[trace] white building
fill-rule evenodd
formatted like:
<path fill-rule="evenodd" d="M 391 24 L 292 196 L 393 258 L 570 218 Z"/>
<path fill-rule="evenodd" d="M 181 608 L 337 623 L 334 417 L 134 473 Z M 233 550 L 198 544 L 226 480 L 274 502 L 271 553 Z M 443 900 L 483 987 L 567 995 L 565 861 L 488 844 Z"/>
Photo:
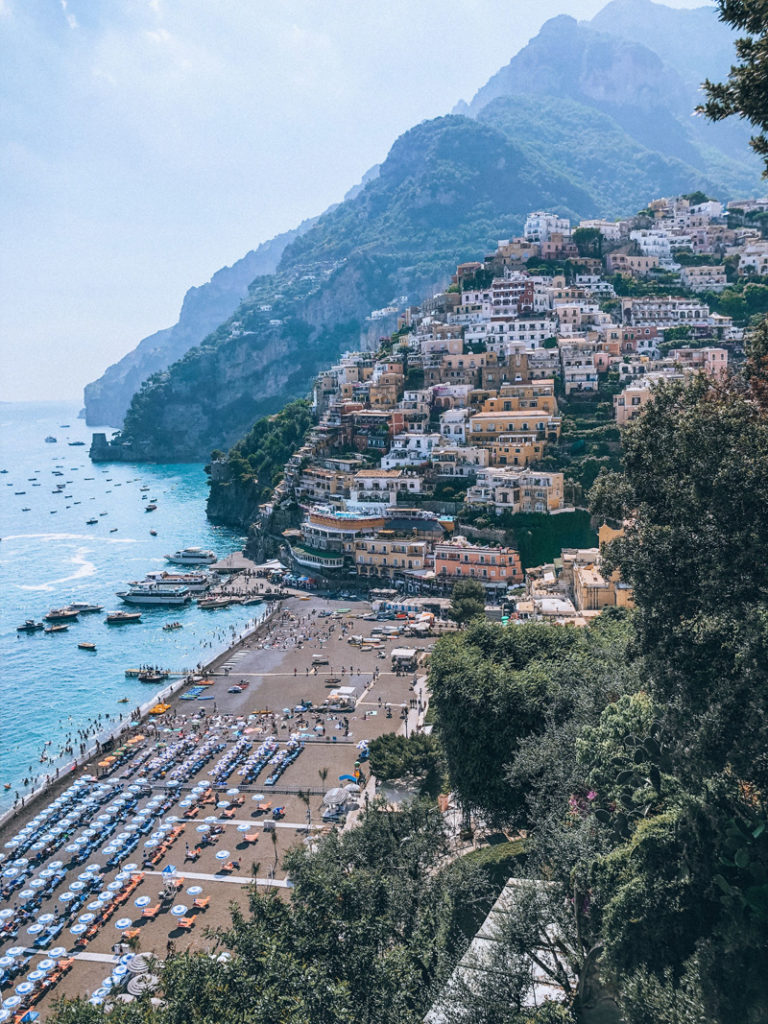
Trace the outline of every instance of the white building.
<path fill-rule="evenodd" d="M 549 241 L 552 233 L 559 233 L 565 236 L 571 236 L 571 227 L 569 219 L 560 217 L 555 214 L 542 211 L 537 211 L 529 214 L 525 222 L 524 235 L 528 241 L 539 243 Z"/>

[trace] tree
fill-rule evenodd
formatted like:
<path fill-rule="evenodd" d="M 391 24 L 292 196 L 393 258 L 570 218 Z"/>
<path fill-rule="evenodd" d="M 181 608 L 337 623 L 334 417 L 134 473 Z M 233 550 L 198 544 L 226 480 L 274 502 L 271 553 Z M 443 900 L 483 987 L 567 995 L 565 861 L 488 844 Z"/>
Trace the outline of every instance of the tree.
<path fill-rule="evenodd" d="M 583 257 L 602 258 L 603 244 L 603 236 L 601 230 L 594 228 L 576 228 L 572 233 L 572 240 L 578 249 L 579 255 Z"/>
<path fill-rule="evenodd" d="M 703 85 L 709 99 L 697 109 L 715 122 L 735 114 L 746 119 L 759 130 L 750 140 L 750 145 L 763 159 L 768 169 L 768 65 L 768 22 L 764 0 L 718 0 L 720 19 L 734 28 L 748 33 L 736 41 L 736 52 L 740 62 L 732 66 L 725 82 L 715 83 L 708 80 Z"/>
<path fill-rule="evenodd" d="M 436 796 L 440 788 L 445 768 L 444 758 L 440 742 L 436 736 L 417 733 L 407 737 L 390 733 L 373 739 L 369 748 L 371 773 L 383 781 L 417 780 L 421 794 Z"/>
<path fill-rule="evenodd" d="M 480 582 L 470 579 L 465 579 L 457 582 L 452 588 L 451 597 L 450 617 L 460 624 L 468 623 L 472 618 L 485 615 L 485 590 Z"/>

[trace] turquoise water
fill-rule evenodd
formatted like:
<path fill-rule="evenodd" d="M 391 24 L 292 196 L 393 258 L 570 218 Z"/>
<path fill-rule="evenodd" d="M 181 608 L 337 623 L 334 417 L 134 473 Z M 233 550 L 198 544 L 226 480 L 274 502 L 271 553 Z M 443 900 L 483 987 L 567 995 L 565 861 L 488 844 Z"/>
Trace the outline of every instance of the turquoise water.
<path fill-rule="evenodd" d="M 52 771 L 38 760 L 42 749 L 56 755 L 70 733 L 79 748 L 78 730 L 92 730 L 99 715 L 104 726 L 152 696 L 153 688 L 125 677 L 125 670 L 147 662 L 175 670 L 194 666 L 216 654 L 260 612 L 262 605 L 203 612 L 194 604 L 171 608 L 142 609 L 142 623 L 111 627 L 104 624 L 105 612 L 126 607 L 114 594 L 128 582 L 167 565 L 163 556 L 182 547 L 200 545 L 222 556 L 240 548 L 242 539 L 231 531 L 213 526 L 205 519 L 206 480 L 202 465 L 91 464 L 88 454 L 91 432 L 77 416 L 77 405 L 52 403 L 0 404 L 0 468 L 9 470 L 0 476 L 0 654 L 0 784 L 11 782 L 10 792 L 0 788 L 0 810 L 11 802 L 24 777 Z M 75 600 L 103 604 L 104 613 L 84 615 L 61 634 L 18 634 L 15 628 L 27 618 L 42 619 L 46 611 Z M 158 510 L 145 514 L 143 494 L 157 499 Z M 78 650 L 77 643 L 86 640 L 97 644 L 97 653 Z M 164 622 L 182 621 L 184 629 L 163 631 Z M 52 493 L 58 482 L 67 483 L 61 495 Z M 84 440 L 84 447 L 69 447 L 67 441 Z M 57 444 L 45 444 L 45 436 L 56 436 Z M 125 695 L 131 703 L 117 703 Z M 96 516 L 96 525 L 85 523 Z"/>

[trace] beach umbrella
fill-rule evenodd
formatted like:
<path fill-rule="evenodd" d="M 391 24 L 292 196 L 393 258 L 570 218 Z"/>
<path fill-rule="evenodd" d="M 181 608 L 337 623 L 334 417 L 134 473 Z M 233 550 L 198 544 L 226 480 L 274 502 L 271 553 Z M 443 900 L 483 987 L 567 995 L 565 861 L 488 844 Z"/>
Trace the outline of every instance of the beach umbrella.
<path fill-rule="evenodd" d="M 25 857 L 21 857 L 13 860 L 13 866 L 21 868 L 25 867 L 29 864 L 29 860 Z M 59 867 L 63 866 L 61 862 L 56 862 L 50 865 L 52 868 L 57 866 Z"/>
<path fill-rule="evenodd" d="M 20 873 L 20 868 L 10 867 L 3 871 L 3 877 L 9 879 L 13 879 L 17 877 Z"/>
<path fill-rule="evenodd" d="M 122 889 L 122 883 L 116 878 L 113 882 L 109 883 L 106 888 L 110 892 L 116 892 Z"/>
<path fill-rule="evenodd" d="M 44 959 L 38 963 L 38 970 L 47 973 L 53 969 L 56 965 L 56 962 L 53 958 L 49 957 Z"/>
<path fill-rule="evenodd" d="M 62 869 L 64 865 L 61 860 L 57 860 L 51 862 L 49 866 L 51 869 L 58 870 Z"/>
<path fill-rule="evenodd" d="M 39 878 L 31 879 L 30 885 L 32 888 L 37 889 L 45 888 L 46 884 L 45 880 Z"/>
<path fill-rule="evenodd" d="M 230 801 L 226 801 L 224 800 L 217 803 L 217 807 L 221 808 L 226 809 L 230 807 Z"/>
<path fill-rule="evenodd" d="M 145 956 L 141 954 L 137 954 L 129 961 L 127 965 L 130 972 L 135 975 L 141 974 L 147 972 L 149 968 L 148 962 Z"/>
<path fill-rule="evenodd" d="M 115 845 L 110 845 L 102 849 L 102 854 L 106 856 L 111 856 L 119 852 L 119 847 Z"/>
<path fill-rule="evenodd" d="M 203 891 L 202 887 L 197 885 L 193 885 L 186 889 L 188 895 L 195 897 L 200 895 Z"/>
<path fill-rule="evenodd" d="M 89 1001 L 95 1005 L 102 1003 L 104 999 L 109 993 L 108 989 L 103 986 L 95 990 Z"/>
<path fill-rule="evenodd" d="M 263 801 L 265 797 L 263 793 L 256 793 L 258 794 L 253 794 L 251 798 L 253 802 L 259 802 Z"/>
<path fill-rule="evenodd" d="M 104 891 L 98 894 L 97 899 L 100 903 L 105 903 L 109 902 L 114 898 L 112 892 Z"/>
<path fill-rule="evenodd" d="M 27 976 L 27 980 L 35 984 L 39 983 L 45 976 L 45 972 L 38 969 L 33 971 Z"/>
<path fill-rule="evenodd" d="M 239 795 L 240 791 L 238 787 L 232 787 L 226 791 L 227 796 L 228 795 L 233 796 Z"/>
<path fill-rule="evenodd" d="M 137 898 L 134 902 L 136 907 L 143 908 L 149 905 L 151 901 L 150 897 L 145 895 Z"/>
<path fill-rule="evenodd" d="M 40 877 L 46 879 L 51 878 L 55 876 L 55 871 L 50 867 L 40 872 Z"/>
<path fill-rule="evenodd" d="M 7 907 L 0 910 L 0 919 L 6 919 L 10 917 L 14 916 L 14 911 L 12 907 Z"/>
<path fill-rule="evenodd" d="M 78 875 L 78 881 L 85 883 L 89 883 L 93 880 L 94 876 L 92 872 L 88 871 L 84 871 Z"/>
<path fill-rule="evenodd" d="M 23 997 L 29 994 L 34 991 L 34 984 L 26 981 L 16 987 L 15 991 L 19 996 Z"/>
<path fill-rule="evenodd" d="M 65 848 L 65 852 L 69 853 L 73 853 L 73 854 L 78 852 L 80 847 L 77 843 L 73 842 L 74 843 L 68 844 Z"/>
<path fill-rule="evenodd" d="M 125 917 L 127 918 L 121 918 L 116 921 L 115 927 L 119 930 L 124 930 L 128 928 L 132 925 L 132 919 Z"/>
<path fill-rule="evenodd" d="M 14 839 L 8 841 L 4 844 L 4 848 L 12 850 L 17 848 L 20 844 L 19 840 Z"/>
<path fill-rule="evenodd" d="M 94 912 L 100 912 L 103 910 L 103 906 L 101 902 L 97 899 L 87 904 L 86 910 Z"/>
<path fill-rule="evenodd" d="M 26 902 L 35 897 L 36 893 L 31 889 L 24 889 L 18 894 L 18 898 L 25 902 Z"/>
<path fill-rule="evenodd" d="M 237 826 L 237 831 L 243 833 L 247 832 L 252 826 L 246 823 L 243 823 Z"/>
<path fill-rule="evenodd" d="M 91 874 L 100 873 L 102 869 L 99 864 L 94 862 L 86 867 L 84 871 L 91 873 Z"/>
<path fill-rule="evenodd" d="M 145 840 L 144 847 L 151 849 L 159 845 L 157 840 L 153 839 Z"/>
<path fill-rule="evenodd" d="M 211 815 L 204 818 L 204 822 L 211 824 L 216 822 L 217 821 L 217 817 L 215 815 Z"/>
<path fill-rule="evenodd" d="M 126 831 L 122 831 L 115 837 L 120 840 L 125 840 L 130 838 L 130 832 Z"/>
<path fill-rule="evenodd" d="M 21 998 L 16 995 L 11 996 L 4 1000 L 2 1005 L 4 1009 L 11 1010 L 19 1006 L 21 1002 Z"/>
<path fill-rule="evenodd" d="M 225 850 L 220 850 L 216 852 L 215 856 L 217 860 L 226 860 L 230 856 L 229 851 Z"/>
<path fill-rule="evenodd" d="M 184 916 L 188 912 L 188 908 L 184 904 L 179 904 L 172 907 L 171 911 L 170 911 L 172 915 L 179 917 Z"/>
<path fill-rule="evenodd" d="M 65 947 L 59 946 L 49 950 L 49 955 L 51 959 L 57 960 L 62 957 L 66 956 L 67 951 Z"/>
<path fill-rule="evenodd" d="M 96 829 L 88 827 L 83 831 L 83 835 L 88 838 L 94 838 L 97 834 Z M 110 819 L 106 816 L 102 816 L 102 817 L 96 820 L 104 820 L 108 821 Z"/>
<path fill-rule="evenodd" d="M 70 901 L 75 898 L 75 894 L 68 889 L 59 895 L 58 899 L 62 902 L 66 903 Z"/>
<path fill-rule="evenodd" d="M 139 826 L 132 823 L 130 823 L 125 826 L 125 832 L 130 839 L 131 835 L 137 831 Z"/>
<path fill-rule="evenodd" d="M 113 970 L 112 975 L 113 978 L 121 979 L 125 977 L 128 973 L 128 969 L 125 963 L 120 962 Z"/>
<path fill-rule="evenodd" d="M 196 827 L 196 832 L 200 833 L 204 833 L 210 831 L 211 827 L 209 824 L 202 823 Z"/>
<path fill-rule="evenodd" d="M 26 948 L 22 946 L 14 946 L 7 950 L 7 955 L 16 958 L 21 956 L 26 953 Z"/>
<path fill-rule="evenodd" d="M 87 925 L 92 923 L 95 919 L 94 913 L 88 912 L 79 916 L 78 921 L 83 923 Z"/>
<path fill-rule="evenodd" d="M 28 928 L 27 929 L 27 933 L 31 935 L 38 935 L 42 933 L 45 929 L 44 925 L 37 923 L 35 923 Z"/>
<path fill-rule="evenodd" d="M 0 957 L 0 968 L 8 968 L 13 966 L 15 962 L 14 958 L 8 955 Z"/>
<path fill-rule="evenodd" d="M 79 892 L 83 891 L 86 887 L 86 883 L 77 879 L 70 884 L 70 889 L 74 892 Z"/>
<path fill-rule="evenodd" d="M 49 924 L 53 922 L 55 918 L 52 913 L 45 913 L 38 918 L 38 923 L 45 925 Z"/>

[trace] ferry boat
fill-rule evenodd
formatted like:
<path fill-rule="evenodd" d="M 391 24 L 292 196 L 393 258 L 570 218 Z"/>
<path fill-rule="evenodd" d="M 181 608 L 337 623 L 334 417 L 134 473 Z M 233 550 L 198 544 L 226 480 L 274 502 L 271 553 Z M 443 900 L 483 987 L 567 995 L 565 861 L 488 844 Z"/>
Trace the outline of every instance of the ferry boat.
<path fill-rule="evenodd" d="M 45 620 L 50 622 L 69 621 L 77 619 L 79 612 L 68 605 L 67 607 L 50 610 L 44 617 Z"/>
<path fill-rule="evenodd" d="M 153 583 L 131 585 L 128 591 L 118 592 L 117 596 L 126 603 L 140 605 L 184 605 L 190 600 L 190 594 L 188 588 L 183 586 L 169 586 Z"/>
<path fill-rule="evenodd" d="M 168 586 L 184 586 L 192 593 L 200 593 L 206 591 L 212 583 L 211 578 L 205 573 L 200 572 L 180 573 L 175 573 L 162 570 L 156 570 L 147 573 L 143 581 L 131 583 L 130 586 L 139 586 L 147 584 L 158 584 Z"/>
<path fill-rule="evenodd" d="M 209 550 L 204 550 L 199 547 L 186 547 L 188 548 L 178 550 L 172 555 L 165 555 L 167 561 L 180 564 L 196 565 L 211 564 L 217 560 L 217 557 L 213 551 Z"/>
<path fill-rule="evenodd" d="M 97 613 L 103 611 L 103 606 L 97 604 L 93 604 L 85 602 L 72 602 L 67 607 L 68 610 L 76 611 L 80 614 Z"/>
<path fill-rule="evenodd" d="M 95 643 L 86 641 L 77 643 L 78 649 L 84 650 L 92 652 L 96 652 L 97 649 Z"/>
<path fill-rule="evenodd" d="M 105 621 L 108 624 L 120 624 L 132 622 L 141 622 L 141 612 L 114 611 L 107 614 Z"/>
<path fill-rule="evenodd" d="M 44 624 L 41 622 L 36 622 L 31 619 L 27 619 L 23 624 L 17 627 L 17 632 L 23 632 L 32 633 L 44 629 Z"/>

